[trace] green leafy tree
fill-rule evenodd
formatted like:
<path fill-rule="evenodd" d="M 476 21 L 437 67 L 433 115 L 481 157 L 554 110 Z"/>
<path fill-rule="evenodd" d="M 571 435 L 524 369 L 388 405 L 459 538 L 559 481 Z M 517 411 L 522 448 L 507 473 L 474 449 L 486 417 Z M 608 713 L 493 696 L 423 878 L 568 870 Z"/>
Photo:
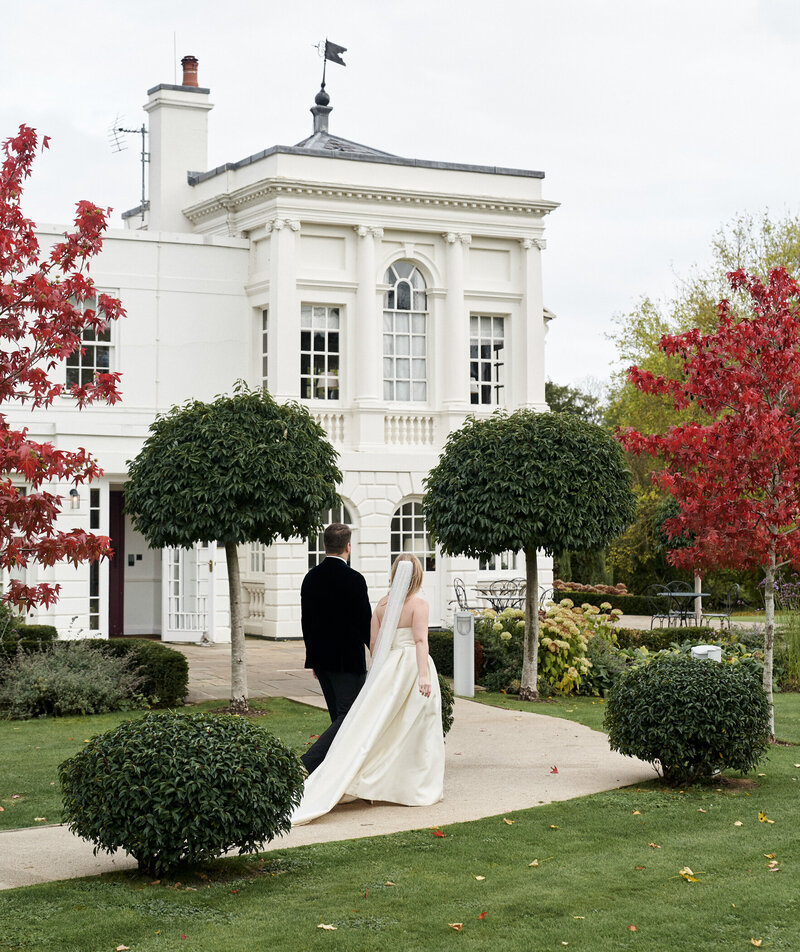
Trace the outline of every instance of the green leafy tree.
<path fill-rule="evenodd" d="M 600 396 L 580 388 L 557 384 L 548 380 L 545 384 L 545 399 L 551 411 L 569 413 L 580 417 L 590 422 L 598 424 L 603 424 L 603 409 Z"/>
<path fill-rule="evenodd" d="M 479 558 L 509 550 L 525 552 L 527 579 L 525 613 L 526 629 L 520 696 L 524 699 L 538 698 L 538 639 L 539 635 L 537 550 L 550 555 L 566 549 L 595 549 L 605 545 L 634 518 L 635 504 L 622 452 L 605 430 L 573 415 L 520 410 L 510 414 L 500 411 L 485 419 L 471 419 L 449 437 L 440 460 L 425 480 L 424 507 L 430 529 L 446 554 Z"/>
<path fill-rule="evenodd" d="M 156 419 L 139 455 L 129 465 L 129 480 L 126 486 L 126 510 L 151 547 L 192 547 L 195 542 L 216 540 L 225 546 L 230 591 L 232 667 L 232 713 L 243 713 L 248 710 L 244 637 L 237 546 L 250 541 L 271 545 L 277 538 L 309 537 L 320 529 L 320 513 L 340 503 L 335 487 L 342 477 L 336 465 L 337 454 L 325 437 L 325 432 L 304 407 L 293 403 L 279 404 L 264 390 L 250 390 L 239 381 L 232 396 L 221 396 L 211 403 L 191 401 Z"/>

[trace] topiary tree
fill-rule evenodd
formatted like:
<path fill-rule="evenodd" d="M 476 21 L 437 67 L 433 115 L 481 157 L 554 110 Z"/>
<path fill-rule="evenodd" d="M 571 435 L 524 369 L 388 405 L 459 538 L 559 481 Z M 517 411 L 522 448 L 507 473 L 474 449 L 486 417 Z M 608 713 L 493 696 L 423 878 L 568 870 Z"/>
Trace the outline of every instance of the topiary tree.
<path fill-rule="evenodd" d="M 562 551 L 603 547 L 632 521 L 635 513 L 635 502 L 622 452 L 605 430 L 573 415 L 520 410 L 510 414 L 500 411 L 485 419 L 471 419 L 450 435 L 441 458 L 425 480 L 424 508 L 431 532 L 447 554 L 478 558 L 512 550 L 524 550 L 526 561 L 525 643 L 520 695 L 524 699 L 537 699 L 539 621 L 537 551 L 551 555 Z"/>
<path fill-rule="evenodd" d="M 238 846 L 240 854 L 255 852 L 265 842 L 291 829 L 291 815 L 300 800 L 303 783 L 303 769 L 295 753 L 276 738 L 245 719 L 228 715 L 158 713 L 124 723 L 95 737 L 77 754 L 58 767 L 64 803 L 63 817 L 74 834 L 95 843 L 95 852 L 123 849 L 137 860 L 140 870 L 156 876 L 181 864 L 194 864 L 211 860 Z"/>
<path fill-rule="evenodd" d="M 623 674 L 615 683 L 606 702 L 605 723 L 611 748 L 629 756 L 634 756 L 656 765 L 665 780 L 679 784 L 709 779 L 715 771 L 729 768 L 745 772 L 751 770 L 763 757 L 769 746 L 771 729 L 771 706 L 757 675 L 743 665 L 733 665 L 681 656 L 659 658 Z"/>
<path fill-rule="evenodd" d="M 248 711 L 244 638 L 237 546 L 245 542 L 260 542 L 269 546 L 277 538 L 308 537 L 320 529 L 320 514 L 340 503 L 335 486 L 342 478 L 335 462 L 338 455 L 326 438 L 324 431 L 303 406 L 293 403 L 279 404 L 264 390 L 251 390 L 240 380 L 232 396 L 219 396 L 213 403 L 189 402 L 156 419 L 139 455 L 129 465 L 129 480 L 125 488 L 125 506 L 135 528 L 144 535 L 151 547 L 191 547 L 198 541 L 218 540 L 225 548 L 230 592 L 232 666 L 231 685 L 231 712 L 244 713 Z"/>

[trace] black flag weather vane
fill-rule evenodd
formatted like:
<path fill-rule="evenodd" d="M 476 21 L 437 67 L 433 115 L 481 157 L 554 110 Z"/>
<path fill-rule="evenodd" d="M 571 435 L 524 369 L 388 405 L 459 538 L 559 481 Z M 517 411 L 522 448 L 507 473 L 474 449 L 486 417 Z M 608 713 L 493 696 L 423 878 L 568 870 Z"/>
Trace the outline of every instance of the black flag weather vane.
<path fill-rule="evenodd" d="M 321 86 L 324 90 L 325 84 L 327 60 L 339 65 L 346 66 L 346 64 L 340 55 L 346 52 L 347 48 L 336 44 L 326 39 L 324 42 L 324 50 L 322 41 L 316 45 L 319 53 L 324 56 L 323 74 Z"/>

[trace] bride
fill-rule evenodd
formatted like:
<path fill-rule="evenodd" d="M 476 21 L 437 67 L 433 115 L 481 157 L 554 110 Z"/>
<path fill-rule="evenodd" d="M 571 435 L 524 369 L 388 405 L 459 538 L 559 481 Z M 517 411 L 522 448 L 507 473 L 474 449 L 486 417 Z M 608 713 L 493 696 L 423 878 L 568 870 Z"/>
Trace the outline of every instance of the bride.
<path fill-rule="evenodd" d="M 430 805 L 442 799 L 445 754 L 441 717 L 441 699 L 435 666 L 427 651 L 428 604 L 419 594 L 424 571 L 417 557 L 404 553 L 395 560 L 391 572 L 391 591 L 380 600 L 373 615 L 370 649 L 372 659 L 367 679 L 320 766 L 306 779 L 302 801 L 292 817 L 293 826 L 306 823 L 330 811 L 342 799 L 378 800 L 413 806 Z"/>

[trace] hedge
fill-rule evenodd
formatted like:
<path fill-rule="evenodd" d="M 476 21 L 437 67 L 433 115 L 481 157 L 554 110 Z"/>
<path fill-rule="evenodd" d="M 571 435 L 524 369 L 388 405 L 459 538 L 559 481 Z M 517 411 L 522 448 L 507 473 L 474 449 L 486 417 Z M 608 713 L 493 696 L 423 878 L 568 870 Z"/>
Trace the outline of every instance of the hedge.
<path fill-rule="evenodd" d="M 50 625 L 27 625 L 17 620 L 12 628 L 7 629 L 0 640 L 0 658 L 14 656 L 19 648 L 27 651 L 42 650 L 49 648 L 52 643 L 57 640 L 57 629 Z"/>
<path fill-rule="evenodd" d="M 612 608 L 618 608 L 626 615 L 638 615 L 651 616 L 651 610 L 650 599 L 636 595 L 611 595 L 563 590 L 556 590 L 553 596 L 554 601 L 559 602 L 563 599 L 567 598 L 573 601 L 575 605 L 579 606 L 586 603 L 599 607 L 604 603 L 610 604 Z M 667 600 L 663 599 L 663 609 L 667 610 Z"/>
<path fill-rule="evenodd" d="M 668 648 L 674 643 L 679 645 L 688 642 L 693 642 L 700 644 L 720 640 L 720 630 L 706 626 L 701 627 L 665 627 L 641 630 L 616 627 L 617 643 L 619 648 L 629 648 L 644 647 L 650 650 L 657 651 Z"/>
<path fill-rule="evenodd" d="M 438 673 L 446 677 L 454 677 L 453 662 L 453 630 L 443 629 L 441 630 L 429 630 L 428 637 L 429 656 L 433 659 Z M 475 666 L 475 675 L 476 679 L 482 675 L 484 662 L 482 646 L 476 637 L 474 650 Z"/>
<path fill-rule="evenodd" d="M 144 696 L 158 698 L 154 706 L 161 707 L 182 706 L 188 690 L 188 661 L 182 653 L 158 642 L 136 639 L 125 638 L 107 640 L 99 639 L 88 641 L 92 646 L 99 650 L 117 657 L 133 654 L 135 663 L 144 679 L 139 690 Z"/>

